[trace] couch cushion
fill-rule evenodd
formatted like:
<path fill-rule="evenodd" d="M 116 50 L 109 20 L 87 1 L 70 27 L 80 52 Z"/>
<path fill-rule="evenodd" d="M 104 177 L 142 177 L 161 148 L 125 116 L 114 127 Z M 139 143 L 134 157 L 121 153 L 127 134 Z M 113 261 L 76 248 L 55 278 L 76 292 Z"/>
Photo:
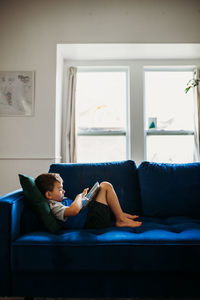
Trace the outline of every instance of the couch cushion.
<path fill-rule="evenodd" d="M 51 232 L 54 233 L 61 229 L 61 225 L 58 223 L 56 219 L 52 213 L 48 204 L 46 200 L 40 192 L 35 183 L 35 179 L 27 175 L 21 174 L 19 174 L 20 182 L 25 196 L 24 198 L 30 208 L 37 216 L 46 229 Z M 31 228 L 32 226 L 32 221 L 31 223 Z"/>
<path fill-rule="evenodd" d="M 55 235 L 43 232 L 24 235 L 17 239 L 12 245 L 12 270 L 17 273 L 26 272 L 56 272 L 79 271 L 138 271 L 199 271 L 200 267 L 199 252 L 200 254 L 200 220 L 183 217 L 173 217 L 164 219 L 160 219 L 144 217 L 142 226 L 138 228 L 121 228 L 113 227 L 102 230 L 75 230 L 61 231 L 59 235 Z"/>
<path fill-rule="evenodd" d="M 51 164 L 49 172 L 58 173 L 60 174 L 64 181 L 63 185 L 67 195 L 70 199 L 74 199 L 77 194 L 83 191 L 84 188 L 88 187 L 92 187 L 96 181 L 102 182 L 103 181 L 108 181 L 113 185 L 118 197 L 123 210 L 129 213 L 140 214 L 141 210 L 140 205 L 141 201 L 140 200 L 139 185 L 136 166 L 135 162 L 130 160 L 126 161 L 105 163 L 97 163 L 75 164 Z"/>
<path fill-rule="evenodd" d="M 143 162 L 138 168 L 139 179 L 141 192 L 143 216 L 160 217 L 179 216 L 200 217 L 200 163 L 180 164 L 162 164 L 147 162 Z"/>
<path fill-rule="evenodd" d="M 40 231 L 47 231 L 46 227 L 44 225 L 41 221 L 37 214 L 32 210 L 31 211 L 30 207 L 25 199 L 23 199 L 23 203 L 24 203 L 23 209 L 20 220 L 20 235 L 23 235 L 31 232 Z"/>

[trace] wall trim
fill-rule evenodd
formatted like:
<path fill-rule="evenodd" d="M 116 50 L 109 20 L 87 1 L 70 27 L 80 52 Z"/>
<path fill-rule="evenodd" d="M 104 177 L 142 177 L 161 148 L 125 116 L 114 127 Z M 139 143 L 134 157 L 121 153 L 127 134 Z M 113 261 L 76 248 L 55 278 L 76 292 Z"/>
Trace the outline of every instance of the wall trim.
<path fill-rule="evenodd" d="M 0 160 L 53 160 L 58 161 L 56 160 L 61 160 L 61 156 L 54 157 L 42 156 L 44 157 L 40 156 L 36 157 L 37 156 L 22 156 L 8 155 L 10 156 L 6 155 L 8 156 L 0 156 Z"/>

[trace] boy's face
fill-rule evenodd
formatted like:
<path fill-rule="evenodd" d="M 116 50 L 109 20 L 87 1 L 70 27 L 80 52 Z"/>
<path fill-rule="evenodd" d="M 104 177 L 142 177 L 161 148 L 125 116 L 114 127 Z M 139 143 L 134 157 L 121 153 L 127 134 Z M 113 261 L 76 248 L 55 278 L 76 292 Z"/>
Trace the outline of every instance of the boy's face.
<path fill-rule="evenodd" d="M 54 187 L 52 191 L 47 191 L 46 194 L 46 198 L 52 200 L 61 202 L 63 199 L 65 191 L 63 188 L 63 182 L 60 182 L 56 181 L 54 185 Z"/>

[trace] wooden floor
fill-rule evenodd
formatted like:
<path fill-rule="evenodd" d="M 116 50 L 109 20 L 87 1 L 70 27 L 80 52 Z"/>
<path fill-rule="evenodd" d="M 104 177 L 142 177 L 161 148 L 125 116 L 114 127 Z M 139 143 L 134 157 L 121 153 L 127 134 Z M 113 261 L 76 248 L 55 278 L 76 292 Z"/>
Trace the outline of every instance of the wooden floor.
<path fill-rule="evenodd" d="M 34 300 L 200 300 L 200 297 L 196 297 L 192 298 L 188 297 L 184 298 L 185 297 L 167 298 L 39 298 L 35 297 Z M 10 297 L 12 298 L 6 297 L 0 297 L 0 300 L 24 300 L 24 298 L 22 297 Z"/>

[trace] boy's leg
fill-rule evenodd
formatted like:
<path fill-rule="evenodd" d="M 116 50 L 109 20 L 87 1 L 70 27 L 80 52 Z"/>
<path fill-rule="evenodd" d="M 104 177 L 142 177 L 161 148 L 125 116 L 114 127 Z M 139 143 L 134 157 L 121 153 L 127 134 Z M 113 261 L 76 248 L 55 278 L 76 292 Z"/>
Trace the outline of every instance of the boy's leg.
<path fill-rule="evenodd" d="M 129 214 L 124 213 L 121 208 L 118 198 L 112 185 L 108 182 L 102 182 L 100 185 L 100 190 L 95 200 L 109 206 L 115 216 L 116 220 L 116 226 L 121 227 L 136 227 L 141 226 L 141 222 L 136 221 L 132 220 L 136 218 L 139 216 L 133 216 Z"/>

